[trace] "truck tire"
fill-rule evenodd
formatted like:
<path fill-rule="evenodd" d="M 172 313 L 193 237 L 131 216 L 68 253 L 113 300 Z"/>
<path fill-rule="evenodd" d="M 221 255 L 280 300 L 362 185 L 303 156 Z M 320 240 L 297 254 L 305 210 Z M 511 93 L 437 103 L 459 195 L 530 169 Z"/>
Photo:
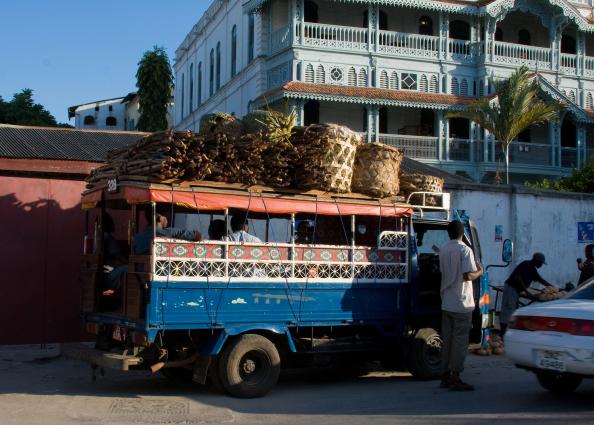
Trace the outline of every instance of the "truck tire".
<path fill-rule="evenodd" d="M 261 397 L 270 391 L 277 383 L 280 373 L 280 356 L 275 346 L 269 339 L 257 334 L 245 334 L 231 341 L 224 350 L 219 362 L 219 376 L 226 391 L 233 396 L 241 398 L 250 398 Z"/>
<path fill-rule="evenodd" d="M 411 374 L 416 378 L 422 380 L 429 380 L 438 378 L 441 374 L 441 355 L 442 341 L 438 332 L 431 328 L 423 328 L 418 330 L 410 344 L 407 359 L 408 368 Z"/>
<path fill-rule="evenodd" d="M 581 383 L 583 378 L 579 376 L 567 374 L 544 371 L 537 371 L 536 373 L 538 381 L 542 387 L 555 394 L 567 394 L 573 392 Z"/>

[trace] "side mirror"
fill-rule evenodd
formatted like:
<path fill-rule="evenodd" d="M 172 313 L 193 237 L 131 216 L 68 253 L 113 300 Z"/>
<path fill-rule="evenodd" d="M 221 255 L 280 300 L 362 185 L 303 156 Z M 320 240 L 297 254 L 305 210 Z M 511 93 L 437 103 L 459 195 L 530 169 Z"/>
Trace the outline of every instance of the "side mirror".
<path fill-rule="evenodd" d="M 502 261 L 509 264 L 512 261 L 513 257 L 513 243 L 510 239 L 506 239 L 503 243 L 502 252 Z"/>

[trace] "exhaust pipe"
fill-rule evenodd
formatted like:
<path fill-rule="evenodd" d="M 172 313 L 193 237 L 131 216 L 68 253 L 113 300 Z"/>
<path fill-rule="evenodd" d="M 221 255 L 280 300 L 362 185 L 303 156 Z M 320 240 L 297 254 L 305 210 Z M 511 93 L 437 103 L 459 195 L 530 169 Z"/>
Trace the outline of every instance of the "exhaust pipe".
<path fill-rule="evenodd" d="M 193 363 L 198 359 L 198 355 L 195 354 L 186 359 L 167 362 L 158 362 L 150 366 L 151 373 L 155 373 L 164 368 L 168 368 L 183 367 L 189 365 Z"/>

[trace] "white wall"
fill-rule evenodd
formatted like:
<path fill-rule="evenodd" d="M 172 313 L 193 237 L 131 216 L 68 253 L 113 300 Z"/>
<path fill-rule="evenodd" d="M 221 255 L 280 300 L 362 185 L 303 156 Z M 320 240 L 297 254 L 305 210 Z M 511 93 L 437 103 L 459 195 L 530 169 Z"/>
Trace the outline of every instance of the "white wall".
<path fill-rule="evenodd" d="M 75 111 L 75 127 L 81 129 L 117 130 L 125 130 L 125 122 L 126 112 L 125 104 L 122 103 L 123 98 L 118 98 L 104 101 L 100 101 L 79 106 Z M 84 118 L 87 116 L 92 116 L 95 121 L 95 125 L 84 125 Z M 116 126 L 106 126 L 106 119 L 109 117 L 114 117 L 116 120 Z M 111 111 L 109 110 L 111 106 Z"/>
<path fill-rule="evenodd" d="M 552 283 L 560 286 L 569 281 L 576 283 L 579 275 L 576 265 L 576 258 L 584 256 L 585 244 L 577 243 L 577 222 L 594 221 L 594 195 L 570 194 L 533 190 L 520 186 L 507 187 L 503 186 L 468 185 L 461 187 L 451 186 L 452 200 L 452 208 L 465 209 L 471 220 L 477 223 L 482 250 L 484 265 L 501 263 L 501 254 L 502 242 L 495 240 L 495 225 L 503 225 L 503 239 L 510 238 L 514 243 L 514 261 L 510 267 L 504 269 L 494 268 L 490 270 L 490 283 L 498 285 L 502 285 L 514 267 L 522 261 L 531 258 L 533 253 L 539 251 L 545 254 L 547 262 L 539 271 L 543 278 Z"/>

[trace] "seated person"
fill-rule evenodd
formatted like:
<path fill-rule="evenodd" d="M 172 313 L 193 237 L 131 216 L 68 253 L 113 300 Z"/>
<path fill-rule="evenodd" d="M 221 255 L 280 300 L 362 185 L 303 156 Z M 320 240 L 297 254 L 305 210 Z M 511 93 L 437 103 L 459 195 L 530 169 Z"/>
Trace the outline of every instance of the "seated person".
<path fill-rule="evenodd" d="M 249 229 L 249 226 L 247 218 L 247 213 L 238 213 L 233 216 L 231 220 L 231 227 L 232 233 L 228 236 L 224 237 L 223 240 L 228 241 L 242 242 L 253 243 L 262 243 L 261 239 L 248 233 Z"/>
<path fill-rule="evenodd" d="M 136 255 L 149 255 L 153 236 L 180 239 L 191 241 L 202 241 L 202 235 L 197 231 L 173 228 L 168 228 L 167 207 L 164 205 L 158 205 L 156 211 L 156 216 L 155 221 L 157 229 L 153 229 L 151 209 L 147 207 L 144 211 L 148 224 L 144 231 L 135 235 L 133 243 L 133 250 Z"/>
<path fill-rule="evenodd" d="M 212 240 L 221 240 L 225 237 L 227 232 L 225 220 L 219 219 L 214 219 L 210 224 L 208 229 L 209 239 Z"/>
<path fill-rule="evenodd" d="M 107 274 L 107 285 L 108 289 L 104 291 L 104 295 L 112 295 L 114 291 L 113 289 L 121 287 L 121 282 L 128 270 L 127 258 L 121 251 L 120 245 L 113 235 L 115 228 L 115 224 L 112 217 L 108 213 L 104 213 L 102 217 L 103 237 L 103 264 L 104 270 Z"/>

